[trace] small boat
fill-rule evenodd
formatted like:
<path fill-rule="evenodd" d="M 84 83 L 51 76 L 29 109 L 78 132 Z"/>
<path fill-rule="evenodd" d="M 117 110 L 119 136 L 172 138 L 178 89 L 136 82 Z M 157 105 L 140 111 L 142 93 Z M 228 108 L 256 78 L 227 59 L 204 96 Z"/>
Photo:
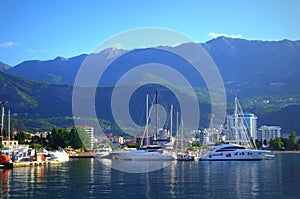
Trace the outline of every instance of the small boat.
<path fill-rule="evenodd" d="M 29 148 L 15 148 L 17 149 L 13 149 L 12 152 L 11 157 L 12 155 L 13 162 L 20 162 L 33 161 L 33 156 L 35 155 L 35 151 Z"/>
<path fill-rule="evenodd" d="M 100 146 L 96 153 L 96 157 L 99 158 L 105 158 L 109 156 L 112 151 L 112 148 L 110 146 L 106 145 L 101 145 L 101 148 Z"/>
<path fill-rule="evenodd" d="M 195 156 L 194 155 L 187 152 L 188 153 L 178 153 L 176 157 L 177 160 L 180 161 L 194 161 L 195 160 Z"/>
<path fill-rule="evenodd" d="M 214 146 L 212 151 L 210 151 L 203 155 L 200 159 L 202 161 L 215 161 L 240 160 L 258 160 L 269 159 L 273 157 L 274 157 L 270 151 L 253 149 L 248 149 L 243 146 L 236 144 L 223 144 L 215 146 Z"/>
<path fill-rule="evenodd" d="M 62 150 L 56 150 L 58 151 L 53 151 L 49 152 L 50 156 L 52 160 L 56 160 L 60 162 L 65 162 L 69 161 L 69 155 L 66 151 Z"/>

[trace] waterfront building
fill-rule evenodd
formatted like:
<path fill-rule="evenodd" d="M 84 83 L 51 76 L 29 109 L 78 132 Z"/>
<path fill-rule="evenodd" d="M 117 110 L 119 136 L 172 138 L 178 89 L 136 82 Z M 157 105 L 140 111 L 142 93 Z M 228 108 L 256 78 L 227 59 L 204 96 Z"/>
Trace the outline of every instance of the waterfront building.
<path fill-rule="evenodd" d="M 82 128 L 88 133 L 90 142 L 90 149 L 93 149 L 94 147 L 94 127 L 88 126 L 80 126 L 78 127 Z"/>
<path fill-rule="evenodd" d="M 279 126 L 269 126 L 263 125 L 265 126 L 261 126 L 258 130 L 257 139 L 262 143 L 266 142 L 268 144 L 271 139 L 273 139 L 273 140 L 277 137 L 281 137 L 281 127 Z"/>
<path fill-rule="evenodd" d="M 6 137 L 2 137 L 1 142 L 1 146 L 2 144 L 3 148 L 8 149 L 14 149 L 19 147 L 19 145 L 18 140 L 10 139 L 9 139 Z"/>
<path fill-rule="evenodd" d="M 105 135 L 106 141 L 108 141 L 112 143 L 117 145 L 121 145 L 125 143 L 124 138 L 122 136 L 114 135 L 111 133 L 106 133 Z"/>
<path fill-rule="evenodd" d="M 243 122 L 246 128 L 248 129 L 251 136 L 253 140 L 257 139 L 257 116 L 251 113 L 246 113 L 242 114 L 238 114 L 238 119 L 243 120 Z M 229 115 L 228 118 L 229 135 L 229 139 L 234 140 L 235 130 L 235 116 L 233 115 Z M 243 136 L 239 135 L 239 139 L 241 139 L 241 137 Z"/>

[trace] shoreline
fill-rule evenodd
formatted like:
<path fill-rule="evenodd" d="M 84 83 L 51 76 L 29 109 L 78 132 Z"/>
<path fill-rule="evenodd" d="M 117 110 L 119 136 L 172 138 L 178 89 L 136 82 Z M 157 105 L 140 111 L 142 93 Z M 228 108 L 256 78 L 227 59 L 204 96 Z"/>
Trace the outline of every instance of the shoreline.
<path fill-rule="evenodd" d="M 273 150 L 270 152 L 277 153 L 300 153 L 300 151 L 293 151 L 295 150 L 291 151 L 281 151 Z"/>

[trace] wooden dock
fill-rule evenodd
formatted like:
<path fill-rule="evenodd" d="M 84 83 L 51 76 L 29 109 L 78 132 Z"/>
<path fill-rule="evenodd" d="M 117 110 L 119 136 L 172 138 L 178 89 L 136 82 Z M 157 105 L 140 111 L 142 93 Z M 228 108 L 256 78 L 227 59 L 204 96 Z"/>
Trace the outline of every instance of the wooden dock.
<path fill-rule="evenodd" d="M 54 160 L 49 160 L 45 161 L 33 161 L 15 162 L 1 163 L 0 168 L 5 169 L 9 169 L 21 167 L 39 166 L 50 165 L 57 165 L 61 164 L 61 162 Z"/>

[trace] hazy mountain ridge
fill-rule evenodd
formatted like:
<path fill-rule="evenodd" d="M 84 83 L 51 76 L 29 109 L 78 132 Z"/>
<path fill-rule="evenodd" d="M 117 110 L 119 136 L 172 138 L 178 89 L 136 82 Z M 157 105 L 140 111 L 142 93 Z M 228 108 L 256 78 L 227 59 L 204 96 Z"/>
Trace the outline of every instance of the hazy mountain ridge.
<path fill-rule="evenodd" d="M 57 83 L 64 84 L 69 84 L 74 81 L 74 77 L 81 64 L 87 55 L 83 54 L 78 56 L 69 58 L 58 57 L 52 60 L 42 61 L 35 61 L 37 60 L 27 61 L 23 62 L 8 70 L 7 71 L 8 73 L 23 77 L 25 78 L 43 82 Z"/>
<path fill-rule="evenodd" d="M 287 40 L 277 41 L 252 41 L 241 39 L 234 39 L 222 37 L 210 41 L 202 45 L 212 57 L 219 69 L 221 73 L 228 91 L 233 90 L 237 92 L 245 92 L 253 91 L 255 95 L 267 94 L 279 94 L 283 92 L 285 94 L 296 94 L 300 92 L 299 81 L 298 77 L 300 74 L 300 42 Z"/>
<path fill-rule="evenodd" d="M 237 93 L 242 97 L 251 97 L 263 94 L 295 94 L 300 92 L 299 84 L 300 68 L 300 41 L 292 41 L 288 40 L 276 41 L 252 41 L 241 39 L 235 39 L 223 37 L 219 37 L 202 44 L 203 48 L 208 52 L 216 64 L 223 78 L 226 88 L 227 94 Z M 9 73 L 24 77 L 33 80 L 63 84 L 73 84 L 78 70 L 87 55 L 83 54 L 72 58 L 66 58 L 58 57 L 54 60 L 42 61 L 26 61 L 5 71 Z M 166 58 L 162 55 L 163 51 L 159 52 L 150 48 L 148 49 L 136 49 L 125 53 L 126 57 L 119 57 L 123 60 L 116 60 L 117 65 L 106 78 L 106 84 L 110 85 L 113 84 L 112 78 L 124 67 L 131 67 L 144 62 L 145 54 L 151 59 L 151 55 L 157 61 L 168 65 L 172 65 L 177 69 L 188 67 L 185 63 L 179 62 L 177 58 L 172 57 Z M 116 49 L 109 48 L 99 53 L 106 54 L 100 58 L 104 61 L 112 57 L 116 56 Z M 193 81 L 195 72 L 189 71 L 185 74 L 187 79 Z M 188 44 L 175 47 L 167 47 L 170 48 L 180 48 L 188 50 Z M 182 69 L 182 74 L 186 71 Z"/>

